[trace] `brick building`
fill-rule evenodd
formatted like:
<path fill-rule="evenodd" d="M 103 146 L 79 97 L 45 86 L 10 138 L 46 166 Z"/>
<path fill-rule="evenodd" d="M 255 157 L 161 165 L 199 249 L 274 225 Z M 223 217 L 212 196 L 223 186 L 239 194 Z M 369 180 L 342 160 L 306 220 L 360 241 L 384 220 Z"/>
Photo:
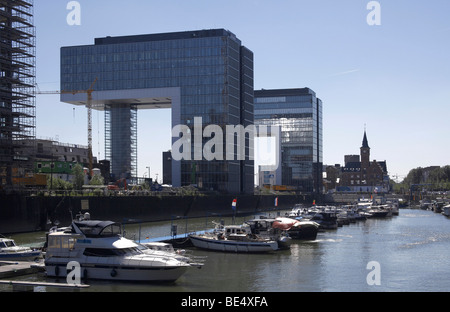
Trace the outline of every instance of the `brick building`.
<path fill-rule="evenodd" d="M 364 134 L 362 145 L 360 149 L 360 155 L 345 155 L 345 165 L 341 168 L 340 179 L 337 189 L 339 191 L 364 192 L 389 192 L 389 177 L 388 175 L 386 161 L 382 161 L 370 160 L 370 149 L 367 138 L 366 131 Z"/>

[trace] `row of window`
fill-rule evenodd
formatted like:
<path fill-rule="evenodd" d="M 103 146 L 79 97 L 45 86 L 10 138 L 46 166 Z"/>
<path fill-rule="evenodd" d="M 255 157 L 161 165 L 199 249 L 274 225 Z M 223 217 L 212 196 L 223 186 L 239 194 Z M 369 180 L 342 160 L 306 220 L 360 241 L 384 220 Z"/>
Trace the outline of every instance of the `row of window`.
<path fill-rule="evenodd" d="M 132 52 L 116 53 L 100 53 L 96 51 L 98 47 L 94 47 L 90 53 L 82 54 L 69 55 L 62 53 L 61 58 L 62 64 L 74 65 L 102 63 L 119 62 L 129 62 L 136 61 L 157 60 L 180 59 L 217 56 L 221 56 L 223 53 L 223 47 L 219 46 L 214 47 L 193 48 L 183 49 L 150 49 Z M 240 58 L 238 54 L 236 58 Z"/>
<path fill-rule="evenodd" d="M 158 60 L 152 61 L 148 60 L 140 61 L 118 62 L 113 61 L 103 62 L 96 61 L 92 63 L 77 62 L 72 59 L 67 59 L 62 61 L 61 68 L 62 73 L 67 74 L 112 71 L 126 71 L 147 70 L 145 71 L 160 69 L 176 69 L 180 70 L 191 67 L 216 66 L 226 66 L 225 59 L 222 57 L 205 57 L 203 58 L 198 58 Z M 239 62 L 230 59 L 229 65 L 235 67 Z"/>
<path fill-rule="evenodd" d="M 89 46 L 66 47 L 61 49 L 61 54 L 65 56 L 71 56 L 91 54 L 94 52 L 106 54 L 121 53 L 128 53 L 152 50 L 165 50 L 188 49 L 194 49 L 212 47 L 223 46 L 224 42 L 221 37 L 207 37 L 205 38 L 195 38 L 188 40 L 167 40 L 155 41 L 133 42 L 109 44 L 100 44 Z"/>

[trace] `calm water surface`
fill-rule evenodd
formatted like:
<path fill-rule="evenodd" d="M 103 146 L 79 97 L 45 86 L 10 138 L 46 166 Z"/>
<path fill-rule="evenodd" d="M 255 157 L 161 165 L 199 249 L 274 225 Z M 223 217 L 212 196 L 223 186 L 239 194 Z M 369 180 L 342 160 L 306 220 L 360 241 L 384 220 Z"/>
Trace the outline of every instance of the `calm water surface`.
<path fill-rule="evenodd" d="M 192 268 L 174 284 L 156 285 L 94 281 L 89 281 L 91 287 L 82 291 L 95 292 L 147 292 L 163 291 L 168 292 L 346 292 L 352 291 L 367 292 L 438 292 L 450 290 L 450 219 L 430 211 L 407 209 L 401 209 L 399 216 L 383 219 L 372 219 L 343 226 L 335 230 L 320 233 L 315 241 L 294 241 L 290 250 L 279 251 L 272 254 L 235 254 L 204 251 L 193 248 L 188 250 L 195 255 L 207 257 L 204 267 L 200 269 Z M 143 238 L 170 235 L 170 222 L 136 225 L 126 225 L 127 237 Z M 179 220 L 173 223 L 178 224 L 178 233 L 209 228 L 214 218 L 191 220 Z M 373 270 L 366 267 L 371 260 L 380 263 L 380 285 L 368 285 L 367 277 Z M 23 244 L 35 243 L 44 240 L 45 233 L 14 235 L 17 242 Z M 23 276 L 15 279 L 54 282 L 41 274 L 29 276 Z M 55 291 L 42 287 L 42 291 Z M 225 218 L 225 223 L 229 224 L 231 220 Z M 238 219 L 238 224 L 245 219 Z"/>

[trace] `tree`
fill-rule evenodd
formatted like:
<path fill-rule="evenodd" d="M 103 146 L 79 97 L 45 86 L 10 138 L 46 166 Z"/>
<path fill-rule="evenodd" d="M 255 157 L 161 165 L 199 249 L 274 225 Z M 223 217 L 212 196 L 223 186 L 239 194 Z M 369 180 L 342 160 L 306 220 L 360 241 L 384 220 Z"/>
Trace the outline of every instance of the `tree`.
<path fill-rule="evenodd" d="M 74 176 L 73 185 L 75 190 L 79 190 L 83 188 L 82 187 L 84 183 L 84 175 L 83 168 L 80 164 L 76 164 L 73 168 L 72 172 Z"/>
<path fill-rule="evenodd" d="M 414 184 L 427 184 L 430 190 L 450 190 L 450 166 L 447 166 L 441 167 L 431 167 L 423 168 L 419 167 L 411 170 L 403 181 L 395 186 L 396 189 L 404 188 L 408 189 Z"/>
<path fill-rule="evenodd" d="M 47 186 L 49 189 L 56 190 L 71 190 L 73 186 L 72 183 L 65 181 L 62 179 L 55 177 L 51 178 L 51 176 L 48 176 L 47 179 Z"/>
<path fill-rule="evenodd" d="M 104 179 L 101 175 L 97 174 L 95 174 L 92 178 L 89 184 L 92 185 L 104 185 Z"/>

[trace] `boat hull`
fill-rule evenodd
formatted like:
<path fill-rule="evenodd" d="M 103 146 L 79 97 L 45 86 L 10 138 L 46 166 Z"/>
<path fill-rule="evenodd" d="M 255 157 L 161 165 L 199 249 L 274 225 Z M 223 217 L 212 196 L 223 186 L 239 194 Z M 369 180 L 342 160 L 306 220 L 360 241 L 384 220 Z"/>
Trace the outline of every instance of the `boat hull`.
<path fill-rule="evenodd" d="M 190 239 L 194 246 L 198 248 L 216 251 L 228 252 L 243 253 L 258 253 L 269 252 L 273 251 L 278 250 L 278 243 L 274 241 L 266 242 L 249 242 L 245 241 L 223 240 L 202 237 L 195 235 L 189 235 Z"/>
<path fill-rule="evenodd" d="M 0 253 L 0 261 L 36 261 L 40 259 L 42 259 L 42 253 L 39 251 L 33 251 L 29 252 L 22 252 L 4 253 Z"/>
<path fill-rule="evenodd" d="M 302 225 L 300 226 L 292 229 L 288 231 L 289 236 L 293 239 L 308 240 L 315 240 L 317 236 L 318 230 L 318 226 L 308 225 Z"/>
<path fill-rule="evenodd" d="M 151 267 L 119 266 L 101 265 L 95 264 L 97 265 L 81 265 L 81 279 L 105 280 L 116 281 L 150 282 L 174 282 L 182 276 L 186 271 L 188 267 L 186 266 L 164 267 Z M 60 263 L 52 263 L 46 262 L 45 266 L 46 270 L 46 275 L 49 277 L 61 277 L 66 278 L 68 273 L 66 266 L 68 264 Z"/>

